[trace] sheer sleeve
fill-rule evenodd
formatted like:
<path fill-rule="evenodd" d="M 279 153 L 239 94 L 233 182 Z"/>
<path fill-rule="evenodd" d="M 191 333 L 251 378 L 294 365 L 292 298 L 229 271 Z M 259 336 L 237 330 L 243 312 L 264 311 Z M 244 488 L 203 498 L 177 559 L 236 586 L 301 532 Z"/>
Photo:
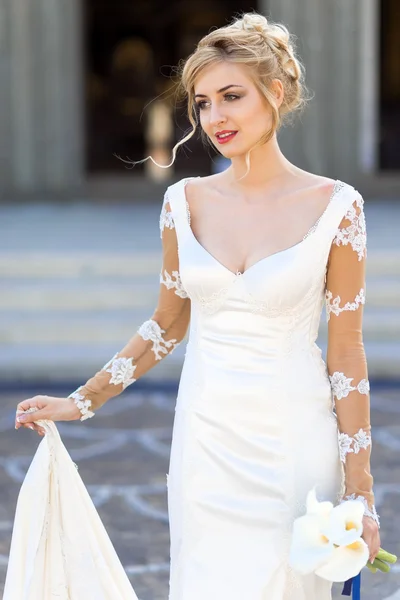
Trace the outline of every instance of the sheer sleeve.
<path fill-rule="evenodd" d="M 338 423 L 338 440 L 341 460 L 344 464 L 345 480 L 345 494 L 341 501 L 352 499 L 360 500 L 364 503 L 366 515 L 370 516 L 379 523 L 379 518 L 374 507 L 373 478 L 370 471 L 371 437 L 370 410 L 368 372 L 362 332 L 363 308 L 365 300 L 366 240 L 366 228 L 362 197 L 358 195 L 343 219 L 333 241 L 328 262 L 325 297 L 328 328 L 327 366 Z"/>
<path fill-rule="evenodd" d="M 179 272 L 179 266 L 176 231 L 169 203 L 166 195 L 162 208 L 160 218 L 160 233 L 162 241 L 163 257 L 158 304 L 151 318 L 143 323 L 121 351 L 116 354 L 106 365 L 83 385 L 69 396 L 76 403 L 82 414 L 81 420 L 94 416 L 94 411 L 101 407 L 108 399 L 119 394 L 174 350 L 183 339 L 186 333 L 190 318 L 190 301 L 182 285 Z"/>

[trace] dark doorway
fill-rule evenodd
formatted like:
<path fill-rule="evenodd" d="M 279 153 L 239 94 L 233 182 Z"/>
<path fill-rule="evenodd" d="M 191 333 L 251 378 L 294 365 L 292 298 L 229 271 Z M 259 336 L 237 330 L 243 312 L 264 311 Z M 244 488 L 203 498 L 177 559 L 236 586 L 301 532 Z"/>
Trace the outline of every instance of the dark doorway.
<path fill-rule="evenodd" d="M 380 54 L 380 167 L 383 170 L 400 170 L 400 2 L 396 0 L 381 0 L 381 13 L 380 36 L 381 43 Z"/>
<path fill-rule="evenodd" d="M 165 98 L 171 112 L 171 132 L 173 143 L 182 138 L 189 125 L 183 107 L 176 109 L 171 68 L 193 51 L 198 40 L 213 27 L 227 24 L 236 13 L 257 10 L 257 1 L 247 2 L 243 0 L 203 0 L 200 4 L 193 0 L 115 0 L 85 0 L 86 84 L 86 110 L 87 168 L 89 172 L 113 172 L 126 173 L 126 166 L 113 154 L 139 161 L 148 154 L 148 145 L 145 132 L 146 118 L 154 105 L 153 100 L 158 97 Z M 191 138 L 188 150 L 178 153 L 175 170 L 203 174 L 210 173 L 212 150 L 205 150 L 200 139 Z M 140 174 L 144 165 L 137 165 L 134 172 Z"/>

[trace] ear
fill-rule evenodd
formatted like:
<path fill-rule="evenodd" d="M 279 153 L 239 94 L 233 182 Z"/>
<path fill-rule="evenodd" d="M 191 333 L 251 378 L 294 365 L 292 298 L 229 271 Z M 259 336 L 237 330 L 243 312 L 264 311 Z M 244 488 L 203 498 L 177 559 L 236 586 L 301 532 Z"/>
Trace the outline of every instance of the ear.
<path fill-rule="evenodd" d="M 284 90 L 283 85 L 280 79 L 273 79 L 271 83 L 271 90 L 275 96 L 276 100 L 277 107 L 279 108 L 281 105 L 283 101 L 284 97 Z"/>

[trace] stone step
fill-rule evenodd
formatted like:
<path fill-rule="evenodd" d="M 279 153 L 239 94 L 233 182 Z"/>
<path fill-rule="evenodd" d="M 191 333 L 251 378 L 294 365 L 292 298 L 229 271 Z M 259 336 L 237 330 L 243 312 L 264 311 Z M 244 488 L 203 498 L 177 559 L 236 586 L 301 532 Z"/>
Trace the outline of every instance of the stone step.
<path fill-rule="evenodd" d="M 79 278 L 44 280 L 34 279 L 30 281 L 24 280 L 3 281 L 0 297 L 0 311 L 26 310 L 33 311 L 83 311 L 135 309 L 153 307 L 157 304 L 159 288 L 159 275 L 152 278 L 123 280 Z M 391 307 L 395 308 L 400 306 L 400 278 L 393 278 L 368 278 L 366 291 L 368 307 Z"/>
<path fill-rule="evenodd" d="M 66 254 L 62 253 L 0 253 L 0 277 L 12 279 L 63 279 L 80 278 L 84 280 L 96 278 L 110 278 L 132 279 L 145 275 L 153 276 L 159 274 L 161 267 L 162 252 L 128 253 L 94 253 L 82 252 L 76 253 L 72 251 Z"/>
<path fill-rule="evenodd" d="M 8 383 L 13 385 L 24 382 L 34 383 L 39 382 L 44 385 L 42 393 L 46 393 L 46 382 L 65 383 L 71 382 L 71 391 L 84 382 L 102 367 L 115 353 L 116 349 L 115 345 L 103 344 L 84 345 L 58 344 L 39 345 L 31 344 L 0 344 L 0 379 L 4 385 Z M 396 341 L 387 342 L 365 341 L 365 348 L 368 364 L 369 379 L 382 379 L 399 381 L 400 377 L 399 368 L 400 342 Z M 143 381 L 175 381 L 179 379 L 185 352 L 186 343 L 182 343 L 171 355 L 159 362 L 143 377 Z M 326 356 L 326 343 L 322 340 L 317 341 L 322 350 L 324 361 Z"/>
<path fill-rule="evenodd" d="M 127 279 L 131 280 L 138 276 L 149 275 L 158 275 L 161 267 L 161 244 L 160 251 L 128 252 L 117 252 L 97 253 L 84 251 L 80 252 L 71 251 L 67 253 L 41 252 L 0 252 L 0 278 L 33 278 L 44 279 L 48 278 L 67 279 L 81 277 L 85 280 L 97 277 L 106 277 Z M 384 250 L 369 250 L 367 262 L 367 277 L 375 276 L 400 277 L 400 251 Z"/>
<path fill-rule="evenodd" d="M 97 344 L 114 344 L 116 348 L 123 346 L 143 322 L 152 316 L 152 309 L 122 309 L 118 311 L 15 311 L 6 311 L 0 312 L 0 344 L 74 344 L 78 345 Z M 382 340 L 392 341 L 400 340 L 400 309 L 387 309 L 374 308 L 369 305 L 365 310 L 363 324 L 364 340 Z M 328 326 L 324 312 L 323 312 L 320 325 L 320 335 L 322 339 L 326 339 Z"/>
<path fill-rule="evenodd" d="M 158 297 L 159 285 L 156 280 L 148 283 L 127 281 L 117 281 L 70 279 L 72 280 L 53 280 L 25 282 L 16 281 L 12 286 L 5 284 L 0 296 L 0 311 L 11 311 L 15 310 L 28 311 L 81 311 L 114 310 L 129 309 L 133 310 L 156 305 Z"/>

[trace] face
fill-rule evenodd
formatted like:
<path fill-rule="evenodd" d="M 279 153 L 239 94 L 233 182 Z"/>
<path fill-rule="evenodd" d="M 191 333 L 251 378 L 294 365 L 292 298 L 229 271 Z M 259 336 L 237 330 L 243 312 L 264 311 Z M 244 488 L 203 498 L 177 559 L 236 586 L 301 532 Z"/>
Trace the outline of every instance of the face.
<path fill-rule="evenodd" d="M 246 154 L 270 129 L 272 125 L 272 110 L 268 103 L 256 86 L 250 76 L 248 69 L 245 65 L 223 62 L 205 68 L 196 79 L 194 89 L 195 101 L 199 110 L 201 127 L 221 154 L 229 158 Z M 282 85 L 280 81 L 274 80 L 273 84 L 276 94 L 278 105 L 282 102 Z"/>

